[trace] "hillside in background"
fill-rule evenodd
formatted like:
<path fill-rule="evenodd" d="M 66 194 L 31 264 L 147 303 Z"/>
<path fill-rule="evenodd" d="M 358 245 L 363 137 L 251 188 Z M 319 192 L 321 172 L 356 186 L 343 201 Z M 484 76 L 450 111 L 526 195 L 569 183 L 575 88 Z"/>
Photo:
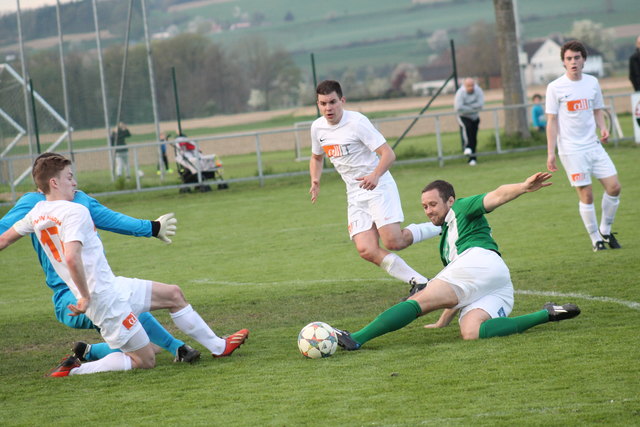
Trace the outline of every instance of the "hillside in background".
<path fill-rule="evenodd" d="M 493 0 L 361 0 L 312 2 L 288 0 L 204 0 L 196 1 L 146 0 L 149 31 L 153 39 L 154 85 L 159 120 L 172 120 L 177 116 L 173 81 L 181 99 L 180 112 L 184 120 L 218 115 L 298 107 L 314 104 L 313 75 L 309 60 L 314 53 L 317 80 L 331 78 L 340 80 L 351 101 L 383 99 L 416 96 L 413 83 L 447 78 L 450 74 L 449 39 L 455 40 L 458 74 L 478 76 L 484 88 L 499 87 L 499 54 L 496 49 Z M 131 125 L 152 123 L 154 114 L 140 0 L 97 0 L 104 78 L 100 69 L 96 47 L 92 1 L 83 0 L 62 4 L 61 13 L 71 122 L 75 129 L 91 129 L 123 120 Z M 625 75 L 626 63 L 640 29 L 637 19 L 640 3 L 636 0 L 554 0 L 522 1 L 517 2 L 523 41 L 551 35 L 568 35 L 576 21 L 595 22 L 603 28 L 588 27 L 584 35 L 603 34 L 611 39 L 600 47 L 607 60 L 605 75 Z M 64 111 L 55 7 L 46 7 L 22 13 L 28 74 L 39 94 L 58 112 Z M 0 16 L 0 55 L 17 70 L 21 69 L 18 52 L 16 14 Z M 26 123 L 23 93 L 14 81 L 0 74 L 0 107 L 20 123 Z M 125 41 L 129 4 L 132 8 L 129 48 L 125 67 Z M 54 131 L 59 124 L 54 120 L 46 121 L 40 115 L 39 126 L 43 132 Z M 11 127 L 0 120 L 0 131 L 11 135 Z"/>
<path fill-rule="evenodd" d="M 436 30 L 446 31 L 445 37 L 454 39 L 458 45 L 468 43 L 467 30 L 475 23 L 482 21 L 492 25 L 494 18 L 492 0 L 358 0 L 327 0 L 320 2 L 276 0 L 200 0 L 191 2 L 175 0 L 147 0 L 151 32 L 161 39 L 185 32 L 194 32 L 205 35 L 224 45 L 231 46 L 248 37 L 263 37 L 270 45 L 283 48 L 293 55 L 295 63 L 303 69 L 309 69 L 310 53 L 314 53 L 319 74 L 343 72 L 348 68 L 361 71 L 367 68 L 387 71 L 399 63 L 409 62 L 418 66 L 426 64 L 429 56 L 449 47 L 430 38 Z M 517 5 L 521 23 L 522 36 L 524 40 L 568 32 L 575 20 L 589 19 L 608 28 L 636 24 L 640 6 L 637 0 L 542 0 L 538 1 L 519 1 Z M 100 27 L 105 33 L 105 45 L 122 43 L 125 34 L 128 0 L 103 0 L 98 3 Z M 23 26 L 26 41 L 56 36 L 55 7 L 45 7 L 23 13 Z M 91 2 L 87 0 L 62 5 L 62 18 L 65 35 L 92 32 L 94 28 Z M 15 52 L 17 39 L 15 15 L 0 17 L 0 48 L 10 46 Z M 141 40 L 143 35 L 139 5 L 133 12 L 131 38 L 135 42 Z M 93 48 L 96 40 L 76 38 L 72 43 L 75 48 Z M 623 57 L 633 36 L 621 33 L 620 48 Z M 45 43 L 36 46 L 51 47 Z"/>

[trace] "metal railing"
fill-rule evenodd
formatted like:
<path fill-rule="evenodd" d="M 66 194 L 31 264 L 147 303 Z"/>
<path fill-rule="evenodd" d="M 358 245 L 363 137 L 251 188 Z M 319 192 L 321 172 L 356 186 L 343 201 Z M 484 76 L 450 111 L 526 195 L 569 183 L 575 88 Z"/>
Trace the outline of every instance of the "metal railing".
<path fill-rule="evenodd" d="M 257 181 L 262 187 L 266 180 L 308 174 L 307 165 L 301 165 L 301 151 L 310 147 L 309 128 L 308 122 L 302 126 L 280 129 L 245 132 L 188 139 L 202 152 L 228 156 L 245 155 L 245 164 L 247 157 L 255 156 L 255 172 L 223 180 L 225 184 L 250 181 Z M 419 119 L 420 125 L 413 130 L 414 135 L 435 137 L 435 155 L 395 161 L 399 164 L 424 163 L 433 162 L 442 167 L 446 161 L 464 158 L 461 150 L 446 149 L 442 138 L 445 133 L 458 132 L 458 128 L 455 111 L 437 111 L 432 113 L 382 118 L 371 120 L 390 140 L 390 135 L 399 134 L 402 123 Z M 159 178 L 154 181 L 138 173 L 144 167 L 148 168 L 158 163 L 157 154 L 161 145 L 171 143 L 156 141 L 127 145 L 133 165 L 135 183 L 133 188 L 118 188 L 114 185 L 114 190 L 95 192 L 95 196 L 174 189 L 183 189 L 219 183 L 220 179 L 203 179 L 202 171 L 198 170 L 197 183 L 166 182 L 163 168 L 158 169 Z M 505 149 L 502 145 L 501 134 L 505 110 L 525 108 L 529 113 L 530 103 L 512 106 L 485 107 L 480 113 L 484 130 L 489 122 L 495 141 L 495 150 L 483 150 L 478 155 L 482 156 L 544 149 L 546 145 Z M 81 189 L 83 171 L 110 171 L 111 166 L 109 158 L 114 156 L 117 147 L 97 147 L 74 150 L 75 166 Z M 19 183 L 15 171 L 23 170 L 19 176 L 23 178 L 28 175 L 33 157 L 26 155 L 0 157 L 0 171 L 5 171 L 8 175 L 10 203 L 14 202 L 19 195 L 17 189 Z M 610 115 L 612 125 L 611 140 L 616 147 L 619 142 L 632 139 L 623 135 L 617 118 L 616 100 L 631 94 L 616 94 L 604 96 L 608 103 L 606 109 Z M 267 166 L 269 153 L 278 151 L 291 151 L 290 163 L 298 163 L 295 171 L 275 172 Z M 305 148 L 300 141 L 306 139 L 309 143 Z M 334 168 L 328 168 L 323 172 L 331 172 Z M 110 179 L 105 172 L 104 180 Z M 59 151 L 68 156 L 69 152 Z"/>

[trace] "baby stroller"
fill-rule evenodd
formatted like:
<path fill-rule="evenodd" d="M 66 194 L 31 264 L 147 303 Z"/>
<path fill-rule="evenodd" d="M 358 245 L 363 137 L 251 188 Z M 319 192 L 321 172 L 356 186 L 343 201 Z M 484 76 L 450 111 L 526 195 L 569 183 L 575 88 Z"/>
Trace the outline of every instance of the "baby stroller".
<path fill-rule="evenodd" d="M 175 150 L 175 158 L 177 166 L 177 170 L 183 183 L 188 184 L 198 182 L 198 172 L 199 170 L 203 181 L 214 180 L 219 181 L 218 185 L 218 189 L 224 189 L 228 188 L 228 184 L 224 180 L 221 173 L 222 163 L 215 154 L 207 155 L 202 154 L 195 144 L 185 137 L 181 136 L 177 137 L 173 145 Z M 198 190 L 204 192 L 211 191 L 211 187 L 204 183 L 195 187 Z M 191 191 L 191 186 L 180 188 L 181 193 Z"/>

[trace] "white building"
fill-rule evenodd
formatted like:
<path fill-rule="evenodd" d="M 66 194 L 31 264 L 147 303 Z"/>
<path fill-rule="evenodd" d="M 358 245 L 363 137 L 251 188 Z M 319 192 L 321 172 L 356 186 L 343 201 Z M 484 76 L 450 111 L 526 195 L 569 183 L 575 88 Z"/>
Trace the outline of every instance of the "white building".
<path fill-rule="evenodd" d="M 526 43 L 523 48 L 525 52 L 526 64 L 524 72 L 525 81 L 527 85 L 537 85 L 546 84 L 560 76 L 565 72 L 560 55 L 561 45 L 558 41 L 549 38 L 543 41 L 534 41 Z M 587 59 L 583 72 L 599 77 L 603 76 L 604 72 L 603 57 L 601 53 L 596 50 L 585 45 L 587 52 Z"/>

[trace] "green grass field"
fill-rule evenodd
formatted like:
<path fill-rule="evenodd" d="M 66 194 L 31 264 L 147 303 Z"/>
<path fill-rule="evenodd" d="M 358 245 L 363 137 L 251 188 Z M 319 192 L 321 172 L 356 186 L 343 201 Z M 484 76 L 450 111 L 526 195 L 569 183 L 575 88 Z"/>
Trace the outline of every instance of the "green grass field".
<path fill-rule="evenodd" d="M 220 335 L 245 327 L 251 330 L 250 340 L 230 358 L 214 360 L 206 356 L 196 365 L 174 364 L 168 352 L 161 353 L 155 370 L 98 374 L 58 379 L 42 378 L 68 350 L 73 340 L 99 341 L 97 332 L 70 330 L 55 321 L 49 292 L 27 238 L 0 254 L 2 292 L 0 316 L 1 363 L 0 418 L 1 425 L 156 425 L 160 424 L 231 425 L 499 425 L 587 424 L 632 425 L 640 424 L 638 315 L 640 310 L 638 279 L 640 230 L 635 225 L 640 204 L 638 148 L 629 144 L 609 149 L 623 184 L 622 202 L 615 225 L 623 250 L 593 253 L 577 211 L 577 199 L 562 172 L 557 173 L 551 187 L 524 196 L 490 214 L 488 218 L 517 288 L 513 316 L 539 310 L 546 301 L 576 302 L 583 310 L 577 319 L 539 326 L 520 335 L 469 342 L 461 341 L 456 322 L 442 330 L 422 329 L 440 315 L 433 313 L 396 332 L 371 341 L 359 352 L 340 351 L 326 360 L 307 360 L 297 352 L 297 332 L 310 321 L 321 320 L 340 328 L 357 330 L 405 295 L 409 288 L 358 256 L 346 233 L 344 185 L 336 174 L 324 175 L 319 202 L 311 206 L 308 197 L 308 177 L 297 177 L 272 181 L 265 188 L 253 183 L 235 184 L 227 190 L 182 195 L 168 191 L 103 198 L 105 205 L 129 215 L 151 219 L 170 211 L 176 212 L 179 228 L 173 244 L 102 233 L 109 261 L 116 274 L 180 284 L 191 303 Z M 449 162 L 444 169 L 431 164 L 396 166 L 392 170 L 400 189 L 407 223 L 425 220 L 419 201 L 420 189 L 430 180 L 440 178 L 453 182 L 460 197 L 491 190 L 503 183 L 519 181 L 546 166 L 543 151 L 513 155 L 482 157 L 478 166 L 470 169 L 462 160 Z M 406 261 L 430 278 L 441 269 L 436 241 L 427 241 L 400 252 Z M 156 315 L 177 336 L 203 350 L 174 327 L 165 312 Z M 598 207 L 601 188 L 595 190 Z"/>

